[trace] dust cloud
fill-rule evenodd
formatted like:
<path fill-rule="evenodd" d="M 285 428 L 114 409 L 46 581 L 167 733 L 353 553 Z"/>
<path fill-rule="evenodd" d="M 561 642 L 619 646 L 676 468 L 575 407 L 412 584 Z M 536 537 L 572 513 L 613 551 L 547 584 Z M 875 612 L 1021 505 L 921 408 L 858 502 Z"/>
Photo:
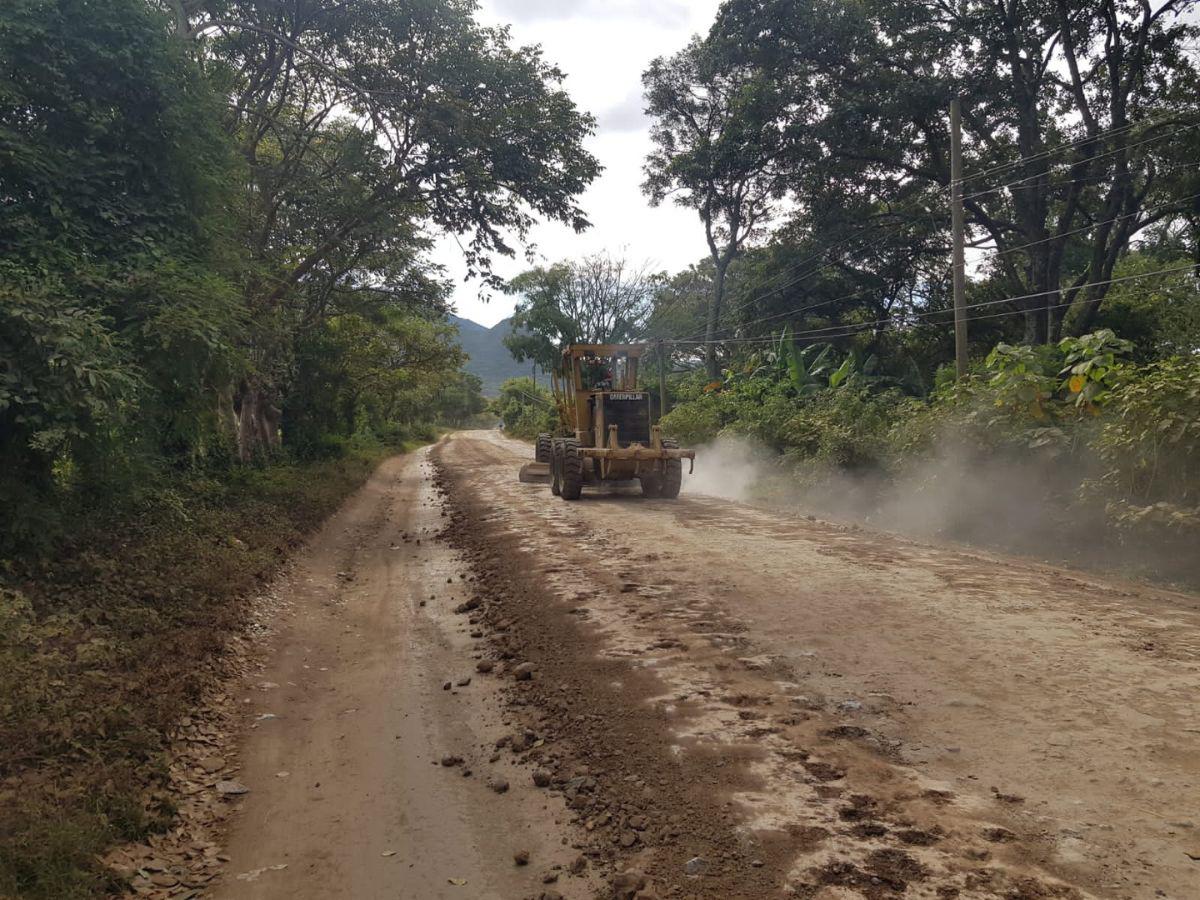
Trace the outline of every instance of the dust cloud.
<path fill-rule="evenodd" d="M 775 464 L 778 458 L 770 449 L 749 440 L 735 437 L 721 437 L 696 449 L 697 456 L 692 474 L 688 476 L 686 466 L 681 492 L 687 494 L 701 494 L 739 502 L 755 502 L 763 499 L 758 492 L 774 474 L 778 478 L 779 470 Z"/>
<path fill-rule="evenodd" d="M 891 473 L 873 469 L 855 471 L 791 460 L 754 441 L 736 437 L 722 437 L 698 448 L 694 475 L 685 476 L 682 493 L 718 497 L 929 540 L 956 542 L 1028 556 L 1045 562 L 1067 563 L 1190 585 L 1200 584 L 1200 565 L 1191 554 L 1181 554 L 1148 538 L 1135 539 L 1109 525 L 1102 502 L 1088 499 L 1081 485 L 1098 473 L 1080 470 L 1078 463 L 1031 451 L 1004 455 L 973 448 L 947 434 L 932 456 Z"/>

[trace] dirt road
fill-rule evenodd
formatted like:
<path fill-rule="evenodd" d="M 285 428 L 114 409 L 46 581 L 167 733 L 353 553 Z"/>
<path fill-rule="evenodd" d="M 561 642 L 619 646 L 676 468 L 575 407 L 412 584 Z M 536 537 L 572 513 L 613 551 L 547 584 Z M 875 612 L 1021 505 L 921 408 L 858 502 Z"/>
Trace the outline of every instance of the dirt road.
<path fill-rule="evenodd" d="M 953 548 L 945 549 L 691 495 L 674 502 L 589 494 L 570 504 L 514 477 L 529 448 L 493 433 L 470 432 L 386 465 L 316 540 L 295 579 L 296 595 L 269 666 L 250 687 L 241 777 L 250 789 L 234 826 L 221 898 L 610 896 L 613 876 L 629 870 L 621 896 L 668 897 L 1059 897 L 1200 898 L 1200 600 L 1182 595 Z"/>

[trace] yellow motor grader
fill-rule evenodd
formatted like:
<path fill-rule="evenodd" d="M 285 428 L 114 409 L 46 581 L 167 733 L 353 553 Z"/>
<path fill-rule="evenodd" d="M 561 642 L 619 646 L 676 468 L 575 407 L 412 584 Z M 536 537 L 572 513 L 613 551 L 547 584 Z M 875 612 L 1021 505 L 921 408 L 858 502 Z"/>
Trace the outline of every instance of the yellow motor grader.
<path fill-rule="evenodd" d="M 694 463 L 695 451 L 679 448 L 676 442 L 663 438 L 659 424 L 651 424 L 650 393 L 637 389 L 638 363 L 650 346 L 633 344 L 576 344 L 565 347 L 551 380 L 560 423 L 555 432 L 538 435 L 534 462 L 521 467 L 521 482 L 550 483 L 552 492 L 566 500 L 578 500 L 585 485 L 620 485 L 638 481 L 644 496 L 675 499 L 680 491 L 683 459 L 689 460 L 689 472 Z"/>

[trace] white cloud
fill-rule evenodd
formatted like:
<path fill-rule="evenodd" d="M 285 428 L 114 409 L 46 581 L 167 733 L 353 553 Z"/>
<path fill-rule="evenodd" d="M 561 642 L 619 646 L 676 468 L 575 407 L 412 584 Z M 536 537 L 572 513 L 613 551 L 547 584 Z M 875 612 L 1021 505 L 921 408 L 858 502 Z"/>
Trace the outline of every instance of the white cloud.
<path fill-rule="evenodd" d="M 620 102 L 609 107 L 597 115 L 600 133 L 612 132 L 643 131 L 648 127 L 648 121 L 644 111 L 644 98 L 643 93 L 639 88 Z"/>
<path fill-rule="evenodd" d="M 690 18 L 687 4 L 673 0 L 562 0 L 494 0 L 494 8 L 497 14 L 515 23 L 525 23 L 548 19 L 609 18 L 636 19 L 669 28 L 686 27 Z"/>
<path fill-rule="evenodd" d="M 606 168 L 580 200 L 593 227 L 579 236 L 561 224 L 541 224 L 531 234 L 540 261 L 570 259 L 601 250 L 626 253 L 631 259 L 651 261 L 655 266 L 675 271 L 701 258 L 706 251 L 699 222 L 694 213 L 672 206 L 651 208 L 640 189 L 644 159 L 650 148 L 648 122 L 642 113 L 641 76 L 651 59 L 681 50 L 693 34 L 709 29 L 720 0 L 503 0 L 484 0 L 480 18 L 489 23 L 512 23 L 515 42 L 543 45 L 547 59 L 567 72 L 566 87 L 580 107 L 597 115 L 599 133 L 588 141 L 588 148 Z M 451 237 L 439 241 L 434 257 L 457 282 L 454 299 L 460 315 L 491 325 L 510 313 L 514 300 L 501 294 L 482 304 L 476 283 L 461 283 L 466 270 L 458 246 Z M 523 257 L 496 260 L 496 271 L 508 278 L 528 267 Z"/>

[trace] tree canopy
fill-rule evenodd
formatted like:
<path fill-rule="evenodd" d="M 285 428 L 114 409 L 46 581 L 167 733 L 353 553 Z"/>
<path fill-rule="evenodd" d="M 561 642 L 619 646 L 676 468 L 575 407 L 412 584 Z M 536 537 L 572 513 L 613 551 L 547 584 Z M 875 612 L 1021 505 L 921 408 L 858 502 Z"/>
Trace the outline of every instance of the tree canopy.
<path fill-rule="evenodd" d="M 1197 29 L 1179 15 L 1190 4 L 1181 2 L 1076 4 L 1063 0 L 1032 5 L 970 1 L 727 0 L 706 42 L 727 67 L 762 72 L 784 95 L 782 120 L 792 127 L 787 159 L 799 223 L 820 223 L 823 210 L 847 208 L 891 215 L 943 217 L 949 177 L 947 108 L 952 97 L 962 97 L 966 150 L 965 202 L 973 245 L 981 247 L 984 267 L 1025 312 L 1025 340 L 1037 342 L 1055 338 L 1064 326 L 1078 333 L 1092 327 L 1120 257 L 1135 234 L 1161 221 L 1196 216 L 1197 171 L 1194 167 L 1200 126 L 1196 65 L 1186 54 Z"/>
<path fill-rule="evenodd" d="M 101 16 L 84 0 L 13 0 L 0 15 L 0 298 L 0 457 L 19 480 L 44 482 L 92 463 L 192 465 L 280 452 L 281 440 L 297 450 L 364 429 L 379 432 L 414 416 L 435 415 L 438 399 L 478 411 L 471 383 L 455 374 L 463 361 L 445 319 L 448 284 L 426 254 L 437 234 L 460 237 L 469 269 L 495 287 L 491 259 L 511 254 L 536 220 L 555 220 L 579 231 L 588 224 L 577 198 L 600 168 L 582 144 L 594 125 L 563 90 L 563 74 L 535 48 L 514 45 L 506 29 L 480 25 L 468 0 L 270 3 L 259 0 L 113 0 Z"/>
<path fill-rule="evenodd" d="M 596 254 L 574 262 L 534 268 L 508 282 L 507 291 L 520 297 L 512 319 L 513 330 L 504 342 L 518 361 L 533 360 L 545 371 L 552 371 L 557 364 L 559 348 L 571 343 L 605 344 L 630 342 L 643 336 L 656 290 L 663 280 L 662 276 L 651 272 L 646 264 L 639 265 L 607 254 Z"/>

